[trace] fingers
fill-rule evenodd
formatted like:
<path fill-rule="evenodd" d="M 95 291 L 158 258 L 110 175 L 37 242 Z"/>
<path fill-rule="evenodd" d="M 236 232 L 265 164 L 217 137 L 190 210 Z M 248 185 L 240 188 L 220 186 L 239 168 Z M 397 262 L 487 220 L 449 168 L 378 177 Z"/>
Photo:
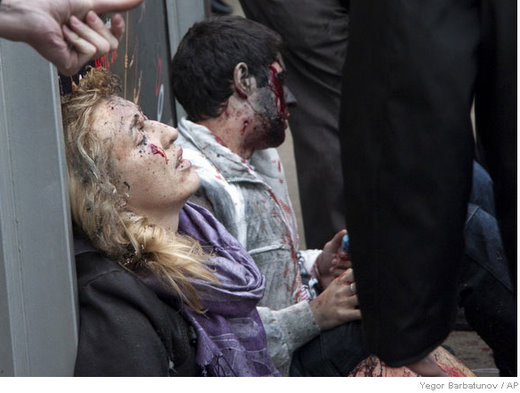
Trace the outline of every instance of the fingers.
<path fill-rule="evenodd" d="M 60 72 L 66 75 L 72 75 L 79 71 L 82 65 L 95 55 L 97 50 L 95 46 L 79 36 L 65 25 L 63 25 L 62 29 L 65 39 L 70 46 L 67 51 L 66 60 L 67 58 L 67 65 L 58 68 Z"/>
<path fill-rule="evenodd" d="M 354 269 L 350 268 L 346 270 L 338 277 L 338 280 L 342 283 L 347 284 L 351 284 L 349 283 L 354 282 L 354 275 L 353 270 Z"/>
<path fill-rule="evenodd" d="M 357 294 L 357 289 L 356 284 L 357 283 L 353 282 L 349 284 L 349 289 L 351 294 L 353 295 Z"/>
<path fill-rule="evenodd" d="M 332 267 L 329 271 L 333 278 L 333 279 L 338 277 L 345 272 L 346 269 L 344 268 L 336 268 Z"/>
<path fill-rule="evenodd" d="M 344 229 L 336 233 L 331 240 L 327 243 L 325 247 L 331 248 L 335 251 L 332 252 L 335 252 L 340 249 L 341 243 L 343 236 L 348 232 Z"/>
<path fill-rule="evenodd" d="M 341 231 L 342 235 L 336 251 L 336 256 L 341 259 L 350 259 L 349 240 L 349 238 L 347 234 L 348 233 L 346 230 L 342 230 L 344 231 Z M 344 240 L 346 240 L 346 244 L 345 245 L 343 244 Z"/>
<path fill-rule="evenodd" d="M 92 10 L 98 14 L 108 13 L 119 12 L 130 10 L 141 4 L 144 0 L 70 0 L 69 2 L 70 4 L 71 14 L 83 18 L 87 11 Z"/>
<path fill-rule="evenodd" d="M 93 58 L 100 57 L 109 51 L 117 49 L 121 35 L 124 30 L 124 22 L 121 17 L 116 18 L 116 24 L 114 28 L 109 29 L 97 15 L 94 11 L 89 11 L 85 17 L 84 22 L 74 16 L 70 16 L 69 25 L 63 25 L 62 29 L 65 40 L 69 45 L 67 57 L 68 66 L 60 69 L 60 72 L 68 75 L 73 74 L 78 71 L 81 66 Z M 116 32 L 115 36 L 112 31 Z"/>
<path fill-rule="evenodd" d="M 121 38 L 122 33 L 116 38 L 112 33 L 112 29 L 107 26 L 95 12 L 89 11 L 86 16 L 85 20 L 89 27 L 96 32 L 108 42 L 110 46 L 109 50 L 113 50 L 117 49 L 120 36 Z M 122 27 L 124 30 L 124 21 Z"/>
<path fill-rule="evenodd" d="M 125 29 L 125 23 L 123 17 L 119 14 L 115 14 L 111 19 L 111 25 L 110 30 L 113 36 L 119 41 L 124 33 Z"/>
<path fill-rule="evenodd" d="M 357 305 L 357 296 L 355 296 L 357 293 L 357 287 L 355 281 L 353 270 L 354 269 L 348 269 L 344 272 L 336 279 L 339 284 L 344 285 L 348 288 L 348 296 L 351 297 L 355 297 L 355 305 Z"/>
<path fill-rule="evenodd" d="M 342 258 L 338 256 L 332 257 L 330 270 L 337 269 L 341 269 L 345 270 L 351 267 L 352 267 L 352 262 L 350 259 Z"/>
<path fill-rule="evenodd" d="M 355 320 L 361 319 L 361 311 L 358 309 L 349 309 L 341 310 L 341 308 L 338 312 L 340 313 L 339 318 L 345 322 L 349 322 Z"/>
<path fill-rule="evenodd" d="M 129 10 L 141 4 L 143 0 L 93 0 L 91 9 L 98 13 L 119 12 Z"/>
<path fill-rule="evenodd" d="M 330 240 L 339 246 L 341 243 L 343 236 L 347 233 L 346 229 L 343 229 L 336 233 L 332 239 Z"/>
<path fill-rule="evenodd" d="M 355 287 L 353 269 L 349 269 L 333 280 L 331 284 L 315 299 L 310 302 L 312 312 L 318 324 L 322 330 L 331 328 L 340 324 L 357 319 L 361 319 L 361 314 L 358 308 L 358 298 L 355 292 L 357 291 Z"/>
<path fill-rule="evenodd" d="M 96 48 L 95 57 L 99 57 L 113 49 L 117 48 L 118 41 L 111 33 L 99 17 L 94 12 L 90 12 L 86 14 L 85 23 L 72 15 L 69 21 L 71 30 L 79 36 L 83 40 L 88 42 Z"/>
<path fill-rule="evenodd" d="M 83 54 L 93 56 L 96 52 L 96 47 L 81 37 L 73 31 L 69 29 L 70 28 L 66 25 L 63 26 L 63 31 L 66 41 L 75 48 L 77 52 Z"/>

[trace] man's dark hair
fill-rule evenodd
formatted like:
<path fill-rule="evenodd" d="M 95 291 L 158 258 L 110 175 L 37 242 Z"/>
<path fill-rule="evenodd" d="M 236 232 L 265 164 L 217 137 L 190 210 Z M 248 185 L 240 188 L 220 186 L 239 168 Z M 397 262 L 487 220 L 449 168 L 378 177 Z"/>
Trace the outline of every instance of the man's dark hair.
<path fill-rule="evenodd" d="M 172 61 L 172 87 L 175 97 L 185 109 L 189 120 L 198 121 L 219 116 L 226 101 L 233 93 L 233 70 L 238 63 L 243 62 L 247 64 L 250 76 L 254 76 L 259 87 L 266 86 L 268 82 L 268 66 L 275 61 L 281 49 L 282 42 L 280 36 L 268 28 L 256 22 L 237 16 L 226 16 L 195 23 L 184 36 Z"/>

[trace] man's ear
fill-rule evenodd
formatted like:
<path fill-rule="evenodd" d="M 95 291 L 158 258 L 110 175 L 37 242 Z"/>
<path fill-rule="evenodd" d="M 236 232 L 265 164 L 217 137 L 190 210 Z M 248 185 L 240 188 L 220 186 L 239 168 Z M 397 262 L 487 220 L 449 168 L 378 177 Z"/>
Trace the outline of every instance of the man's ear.
<path fill-rule="evenodd" d="M 241 98 L 246 98 L 250 94 L 251 90 L 251 82 L 248 67 L 246 63 L 240 62 L 235 66 L 233 74 L 233 81 L 235 90 Z"/>

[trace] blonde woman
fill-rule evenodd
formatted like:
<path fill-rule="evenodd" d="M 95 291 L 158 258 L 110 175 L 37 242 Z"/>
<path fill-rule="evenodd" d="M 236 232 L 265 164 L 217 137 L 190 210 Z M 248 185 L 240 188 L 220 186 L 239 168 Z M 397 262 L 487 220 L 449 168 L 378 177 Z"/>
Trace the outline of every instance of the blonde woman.
<path fill-rule="evenodd" d="M 114 77 L 102 70 L 92 70 L 81 82 L 74 92 L 64 98 L 62 107 L 70 185 L 71 208 L 74 225 L 80 313 L 79 345 L 75 373 L 79 375 L 178 375 L 257 376 L 278 375 L 267 352 L 265 332 L 255 307 L 263 293 L 265 282 L 252 260 L 231 235 L 203 209 L 185 202 L 199 185 L 199 179 L 189 161 L 182 159 L 182 148 L 173 145 L 178 133 L 174 128 L 147 119 L 136 105 L 115 95 L 118 85 Z"/>

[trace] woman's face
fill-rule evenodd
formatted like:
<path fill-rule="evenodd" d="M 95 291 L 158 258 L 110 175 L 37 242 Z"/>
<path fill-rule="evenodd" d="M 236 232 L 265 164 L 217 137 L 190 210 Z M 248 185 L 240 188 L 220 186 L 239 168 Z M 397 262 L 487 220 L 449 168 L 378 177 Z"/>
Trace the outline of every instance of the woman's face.
<path fill-rule="evenodd" d="M 179 132 L 174 128 L 158 122 L 149 120 L 144 116 L 139 107 L 131 102 L 119 97 L 113 97 L 109 101 L 105 101 L 96 108 L 93 114 L 93 129 L 97 131 L 105 146 L 112 146 L 113 183 L 121 194 L 126 195 L 128 205 L 135 213 L 151 217 L 161 216 L 171 210 L 178 210 L 198 188 L 200 180 L 190 162 L 182 159 L 182 148 L 174 144 Z"/>

